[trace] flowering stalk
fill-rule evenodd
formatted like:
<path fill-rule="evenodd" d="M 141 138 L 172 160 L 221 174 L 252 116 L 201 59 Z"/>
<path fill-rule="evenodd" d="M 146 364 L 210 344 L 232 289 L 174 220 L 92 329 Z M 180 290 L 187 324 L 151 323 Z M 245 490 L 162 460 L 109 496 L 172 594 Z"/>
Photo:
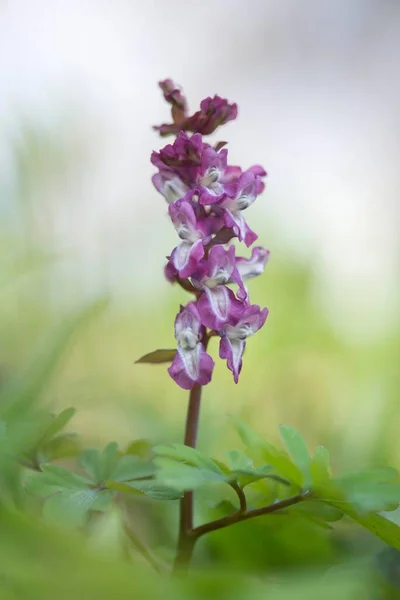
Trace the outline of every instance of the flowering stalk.
<path fill-rule="evenodd" d="M 203 141 L 203 136 L 212 133 L 221 125 L 237 117 L 237 106 L 218 96 L 204 99 L 195 115 L 189 116 L 185 95 L 169 78 L 159 83 L 166 100 L 171 106 L 172 123 L 154 127 L 162 136 L 175 135 L 175 140 L 151 156 L 151 162 L 158 169 L 152 178 L 154 186 L 166 198 L 170 218 L 181 242 L 171 251 L 164 273 L 171 283 L 176 283 L 194 296 L 185 306 L 181 306 L 175 320 L 175 335 L 177 347 L 168 370 L 169 374 L 180 387 L 190 391 L 184 443 L 194 449 L 196 445 L 202 387 L 210 383 L 215 362 L 207 352 L 208 340 L 214 336 L 220 338 L 219 357 L 225 360 L 237 384 L 242 367 L 242 358 L 248 338 L 264 326 L 269 310 L 251 304 L 245 284 L 246 280 L 262 273 L 270 253 L 261 246 L 253 247 L 250 258 L 237 257 L 235 247 L 230 242 L 235 238 L 249 247 L 257 240 L 257 234 L 250 229 L 243 215 L 264 189 L 265 170 L 257 165 L 243 171 L 240 166 L 228 165 L 228 152 L 223 141 L 213 146 Z M 196 539 L 202 534 L 202 530 L 193 526 L 193 491 L 188 491 L 183 496 L 180 506 L 180 526 L 176 569 L 188 565 Z M 246 512 L 245 499 L 240 492 L 240 519 Z M 236 293 L 231 289 L 231 285 L 236 286 Z"/>

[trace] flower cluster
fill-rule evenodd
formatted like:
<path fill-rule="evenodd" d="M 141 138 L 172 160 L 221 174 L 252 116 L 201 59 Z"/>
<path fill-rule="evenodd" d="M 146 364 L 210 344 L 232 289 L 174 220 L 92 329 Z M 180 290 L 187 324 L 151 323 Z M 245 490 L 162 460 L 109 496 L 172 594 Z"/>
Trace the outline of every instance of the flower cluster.
<path fill-rule="evenodd" d="M 199 111 L 188 118 L 186 100 L 179 88 L 169 79 L 159 83 L 166 99 L 172 106 L 173 124 L 156 127 L 161 135 L 177 134 L 175 141 L 152 155 L 151 161 L 158 171 L 152 178 L 154 186 L 167 199 L 170 218 L 181 241 L 172 251 L 165 269 L 166 278 L 194 294 L 195 300 L 181 307 L 175 321 L 176 354 L 168 372 L 183 389 L 190 389 L 196 384 L 205 385 L 211 381 L 214 362 L 206 350 L 209 337 L 220 336 L 219 356 L 225 358 L 237 384 L 242 365 L 242 357 L 247 339 L 264 325 L 269 310 L 250 303 L 244 281 L 263 272 L 270 252 L 259 246 L 253 248 L 250 258 L 237 257 L 234 245 L 227 245 L 234 237 L 249 247 L 256 241 L 257 235 L 252 231 L 243 217 L 243 213 L 264 189 L 265 170 L 260 166 L 253 166 L 244 171 L 240 167 L 227 165 L 228 153 L 222 142 L 213 146 L 203 141 L 203 135 L 213 132 L 218 126 L 236 117 L 238 107 L 217 96 L 203 100 Z M 237 284 L 236 294 L 230 289 L 229 284 Z"/>

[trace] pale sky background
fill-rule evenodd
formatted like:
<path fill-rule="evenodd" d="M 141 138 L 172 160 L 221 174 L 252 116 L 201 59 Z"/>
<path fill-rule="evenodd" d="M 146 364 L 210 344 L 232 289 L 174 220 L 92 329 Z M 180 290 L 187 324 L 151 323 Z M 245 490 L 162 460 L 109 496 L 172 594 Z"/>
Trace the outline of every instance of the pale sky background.
<path fill-rule="evenodd" d="M 156 82 L 170 76 L 183 85 L 194 111 L 203 97 L 217 93 L 239 103 L 239 119 L 218 131 L 216 138 L 229 140 L 230 162 L 245 167 L 258 162 L 269 172 L 268 189 L 246 215 L 251 225 L 260 232 L 260 242 L 272 249 L 272 256 L 285 252 L 313 265 L 318 276 L 316 292 L 341 331 L 352 337 L 383 336 L 398 315 L 399 293 L 400 83 L 400 3 L 388 0 L 239 0 L 156 0 L 143 2 L 122 0 L 0 0 L 0 181 L 4 205 L 12 195 L 16 178 L 13 149 L 23 120 L 64 144 L 68 160 L 56 173 L 30 191 L 40 231 L 63 249 L 72 249 L 80 259 L 74 264 L 89 288 L 101 288 L 106 282 L 112 291 L 127 288 L 145 301 L 146 295 L 164 284 L 161 270 L 164 258 L 176 242 L 174 233 L 166 217 L 166 206 L 151 184 L 150 152 L 164 144 L 150 128 L 169 116 Z"/>

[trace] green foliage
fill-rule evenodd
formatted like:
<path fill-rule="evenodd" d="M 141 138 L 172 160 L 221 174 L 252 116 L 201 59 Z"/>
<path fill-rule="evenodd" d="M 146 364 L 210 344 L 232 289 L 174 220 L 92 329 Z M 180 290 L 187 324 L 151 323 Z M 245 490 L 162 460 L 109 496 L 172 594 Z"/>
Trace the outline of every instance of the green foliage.
<path fill-rule="evenodd" d="M 176 353 L 176 349 L 158 349 L 143 356 L 134 362 L 138 364 L 154 364 L 171 363 L 174 358 Z"/>

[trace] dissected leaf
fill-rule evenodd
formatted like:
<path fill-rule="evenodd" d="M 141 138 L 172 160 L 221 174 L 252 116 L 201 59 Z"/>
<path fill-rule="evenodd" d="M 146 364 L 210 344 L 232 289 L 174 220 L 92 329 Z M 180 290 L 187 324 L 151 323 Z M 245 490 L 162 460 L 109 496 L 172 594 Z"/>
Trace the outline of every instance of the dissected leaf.
<path fill-rule="evenodd" d="M 221 474 L 221 470 L 212 459 L 204 455 L 197 450 L 182 444 L 176 443 L 170 446 L 158 446 L 153 449 L 153 451 L 156 455 L 178 460 L 191 465 L 214 472 L 214 473 Z"/>
<path fill-rule="evenodd" d="M 400 483 L 390 483 L 392 484 L 370 485 L 359 485 L 347 493 L 347 499 L 360 509 L 360 510 L 368 512 L 377 512 L 393 510 L 399 506 L 400 502 Z"/>
<path fill-rule="evenodd" d="M 46 500 L 43 509 L 43 516 L 48 520 L 59 525 L 64 526 L 79 527 L 85 524 L 89 510 L 92 508 L 96 498 L 96 491 L 86 489 L 84 490 L 64 490 L 55 494 Z"/>
<path fill-rule="evenodd" d="M 118 444 L 115 442 L 110 442 L 104 449 L 100 455 L 99 464 L 100 468 L 99 477 L 99 482 L 103 481 L 110 478 L 113 472 L 116 467 L 118 459 Z"/>
<path fill-rule="evenodd" d="M 172 486 L 165 485 L 157 481 L 147 480 L 142 481 L 136 481 L 125 484 L 139 491 L 152 498 L 162 500 L 175 500 L 180 498 L 183 495 Z"/>
<path fill-rule="evenodd" d="M 105 481 L 104 484 L 105 488 L 109 490 L 124 493 L 141 496 L 145 493 L 138 489 L 133 487 L 129 483 L 114 481 Z"/>
<path fill-rule="evenodd" d="M 95 483 L 101 483 L 101 475 L 100 454 L 98 450 L 89 448 L 82 451 L 77 460 L 79 466 L 86 471 L 86 472 Z"/>
<path fill-rule="evenodd" d="M 252 474 L 254 470 L 253 460 L 244 453 L 238 450 L 232 450 L 227 453 L 228 463 L 232 471 L 242 472 L 248 474 Z"/>
<path fill-rule="evenodd" d="M 40 463 L 50 460 L 55 460 L 70 457 L 77 456 L 81 449 L 81 444 L 77 434 L 69 433 L 61 433 L 51 439 L 45 444 L 43 445 L 38 453 L 38 458 Z"/>
<path fill-rule="evenodd" d="M 289 458 L 283 451 L 279 450 L 264 440 L 247 425 L 235 417 L 234 421 L 239 434 L 243 442 L 248 449 L 249 453 L 255 461 L 260 461 L 273 467 L 277 474 L 295 484 L 296 486 L 301 487 L 303 483 L 303 477 L 299 469 Z"/>
<path fill-rule="evenodd" d="M 324 484 L 330 479 L 330 463 L 329 452 L 325 447 L 321 446 L 317 446 L 315 450 L 313 458 L 311 460 L 311 464 L 310 466 L 312 483 L 315 485 L 319 485 Z"/>
<path fill-rule="evenodd" d="M 139 457 L 132 455 L 125 455 L 119 459 L 117 464 L 113 472 L 110 477 L 111 480 L 120 482 L 133 480 L 139 478 L 152 476 L 155 472 L 155 468 L 153 464 L 148 461 L 142 461 Z"/>
<path fill-rule="evenodd" d="M 43 482 L 47 484 L 69 489 L 86 489 L 88 484 L 91 483 L 88 478 L 67 469 L 58 465 L 44 465 L 42 468 L 42 473 L 37 475 L 43 477 Z"/>
<path fill-rule="evenodd" d="M 229 480 L 229 477 L 220 472 L 204 468 L 198 468 L 181 462 L 177 462 L 168 458 L 160 457 L 154 461 L 159 470 L 156 475 L 157 481 L 161 482 L 165 485 L 180 491 L 184 491 L 194 489 L 210 483 L 223 482 Z"/>
<path fill-rule="evenodd" d="M 332 500 L 329 503 L 345 513 L 345 514 L 368 530 L 376 536 L 394 548 L 400 551 L 400 526 L 381 515 L 374 513 L 361 513 L 353 506 L 348 502 L 343 502 Z"/>
<path fill-rule="evenodd" d="M 373 485 L 394 482 L 399 479 L 399 475 L 395 469 L 389 467 L 385 468 L 378 468 L 366 470 L 350 474 L 334 479 L 334 482 L 342 488 L 351 489 L 355 486 L 367 484 L 368 485 Z"/>
<path fill-rule="evenodd" d="M 343 517 L 343 511 L 335 507 L 325 503 L 315 500 L 308 500 L 307 502 L 296 504 L 296 510 L 306 515 L 319 520 L 330 522 L 335 522 L 339 520 Z"/>
<path fill-rule="evenodd" d="M 303 476 L 303 486 L 307 488 L 311 485 L 311 480 L 310 465 L 311 461 L 308 449 L 302 436 L 293 428 L 288 425 L 280 425 L 280 432 L 283 440 L 288 450 L 290 457 L 301 472 Z"/>
<path fill-rule="evenodd" d="M 54 436 L 61 431 L 74 415 L 77 409 L 70 407 L 61 412 L 60 414 L 54 417 L 52 423 L 48 426 L 40 443 L 40 445 L 50 440 Z"/>
<path fill-rule="evenodd" d="M 171 363 L 174 358 L 176 353 L 176 349 L 158 349 L 143 356 L 134 362 L 137 364 L 154 364 Z"/>
<path fill-rule="evenodd" d="M 125 454 L 136 455 L 144 459 L 149 458 L 151 454 L 151 445 L 149 441 L 145 439 L 139 439 L 131 442 L 126 449 Z"/>

